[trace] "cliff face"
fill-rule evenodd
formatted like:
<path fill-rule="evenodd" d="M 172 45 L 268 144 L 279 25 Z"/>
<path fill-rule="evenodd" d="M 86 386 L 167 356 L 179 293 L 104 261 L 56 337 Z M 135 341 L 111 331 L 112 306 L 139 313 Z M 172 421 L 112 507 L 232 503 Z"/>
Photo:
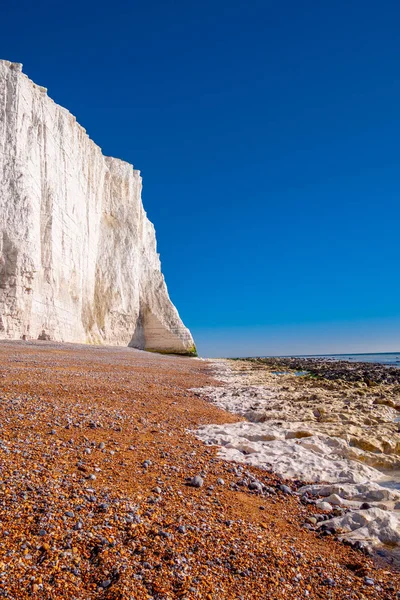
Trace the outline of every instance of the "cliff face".
<path fill-rule="evenodd" d="M 100 148 L 93 142 L 71 114 L 48 98 L 46 89 L 36 85 L 22 72 L 22 65 L 0 60 L 0 337 L 16 339 L 24 336 L 37 339 L 40 335 L 63 341 L 129 345 L 143 349 L 188 354 L 195 352 L 193 340 L 169 298 L 157 253 L 154 227 L 147 217 L 141 201 L 142 182 L 139 171 L 123 161 L 103 156 Z"/>

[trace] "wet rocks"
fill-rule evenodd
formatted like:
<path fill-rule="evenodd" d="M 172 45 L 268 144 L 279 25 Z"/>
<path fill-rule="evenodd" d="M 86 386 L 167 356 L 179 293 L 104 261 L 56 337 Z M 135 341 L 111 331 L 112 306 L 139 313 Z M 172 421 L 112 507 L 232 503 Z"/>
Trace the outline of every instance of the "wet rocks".
<path fill-rule="evenodd" d="M 335 381 L 357 382 L 366 384 L 369 388 L 377 384 L 400 384 L 400 368 L 383 365 L 376 363 L 351 362 L 342 360 L 340 361 L 324 358 L 288 358 L 283 358 L 262 358 L 246 359 L 250 362 L 260 365 L 264 365 L 277 371 L 285 371 L 289 370 L 308 373 L 315 377 L 326 380 Z"/>

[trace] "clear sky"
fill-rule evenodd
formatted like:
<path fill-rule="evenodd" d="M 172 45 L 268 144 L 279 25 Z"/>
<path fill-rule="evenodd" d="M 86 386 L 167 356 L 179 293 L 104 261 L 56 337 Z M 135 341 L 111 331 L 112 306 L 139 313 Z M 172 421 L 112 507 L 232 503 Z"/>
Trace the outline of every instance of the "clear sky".
<path fill-rule="evenodd" d="M 159 250 L 170 294 L 182 317 L 194 334 L 200 353 L 206 356 L 400 350 L 399 204 L 400 86 L 400 4 L 394 1 L 340 0 L 333 2 L 286 0 L 235 0 L 111 2 L 84 0 L 64 3 L 20 1 L 2 5 L 0 58 L 24 63 L 24 70 L 35 82 L 48 88 L 50 96 L 73 113 L 105 153 L 132 162 L 144 177 L 144 205 L 156 228 Z"/>

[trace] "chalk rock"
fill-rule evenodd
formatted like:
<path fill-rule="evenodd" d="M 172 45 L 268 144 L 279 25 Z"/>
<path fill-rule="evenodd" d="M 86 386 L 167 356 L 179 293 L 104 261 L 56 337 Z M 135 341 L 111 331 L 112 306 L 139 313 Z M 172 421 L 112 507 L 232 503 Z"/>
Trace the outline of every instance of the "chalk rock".
<path fill-rule="evenodd" d="M 194 355 L 195 349 L 190 332 L 186 329 L 169 297 L 157 253 L 154 227 L 147 217 L 141 201 L 142 180 L 139 172 L 126 162 L 105 156 L 71 114 L 48 97 L 44 88 L 34 84 L 22 71 L 22 65 L 0 60 L 0 337 L 14 339 L 18 338 L 51 339 L 62 341 L 129 345 L 137 348 Z"/>
<path fill-rule="evenodd" d="M 336 483 L 327 485 L 323 484 L 317 484 L 304 486 L 299 489 L 300 493 L 308 492 L 312 494 L 324 497 L 326 501 L 331 501 L 332 495 L 338 496 L 343 499 L 352 501 L 365 502 L 363 501 L 373 502 L 382 501 L 395 502 L 400 500 L 400 492 L 392 489 L 383 487 L 376 481 L 369 481 L 362 483 L 348 484 Z"/>
<path fill-rule="evenodd" d="M 400 547 L 400 490 L 394 489 L 398 483 L 397 471 L 400 467 L 400 436 L 398 431 L 397 412 L 393 407 L 376 403 L 376 398 L 388 401 L 388 394 L 396 407 L 398 393 L 396 385 L 373 387 L 373 392 L 358 393 L 363 384 L 343 382 L 332 387 L 324 382 L 299 378 L 291 375 L 278 376 L 249 362 L 218 359 L 212 361 L 213 375 L 226 385 L 193 390 L 221 408 L 243 416 L 248 420 L 235 423 L 202 425 L 196 432 L 198 437 L 207 443 L 220 446 L 219 456 L 225 459 L 265 468 L 286 478 L 314 482 L 297 489 L 298 493 L 306 495 L 305 501 L 312 498 L 320 510 L 325 506 L 346 508 L 346 513 L 322 522 L 320 526 L 334 531 L 343 539 L 367 550 L 385 544 Z M 336 509 L 334 515 L 343 511 Z"/>
<path fill-rule="evenodd" d="M 365 541 L 371 545 L 384 544 L 399 545 L 400 541 L 400 522 L 396 514 L 375 507 L 367 510 L 362 510 L 355 512 L 349 512 L 342 516 L 331 519 L 323 522 L 323 525 L 343 532 L 340 537 L 352 541 Z"/>
<path fill-rule="evenodd" d="M 287 478 L 299 479 L 305 481 L 341 483 L 359 483 L 368 479 L 378 479 L 382 474 L 373 468 L 352 459 L 352 450 L 346 441 L 321 435 L 295 439 L 287 429 L 266 423 L 257 423 L 239 422 L 235 423 L 201 426 L 196 433 L 199 438 L 209 444 L 221 446 L 218 454 L 221 458 L 260 467 L 272 468 L 274 472 Z M 327 496 L 334 493 L 341 494 L 332 487 Z"/>
<path fill-rule="evenodd" d="M 333 509 L 332 505 L 328 502 L 323 501 L 319 501 L 316 503 L 316 507 L 320 510 L 325 511 L 330 511 Z"/>
<path fill-rule="evenodd" d="M 325 498 L 326 503 L 329 503 L 330 505 L 337 506 L 342 506 L 345 502 L 341 497 L 336 494 L 331 494 L 331 495 Z"/>

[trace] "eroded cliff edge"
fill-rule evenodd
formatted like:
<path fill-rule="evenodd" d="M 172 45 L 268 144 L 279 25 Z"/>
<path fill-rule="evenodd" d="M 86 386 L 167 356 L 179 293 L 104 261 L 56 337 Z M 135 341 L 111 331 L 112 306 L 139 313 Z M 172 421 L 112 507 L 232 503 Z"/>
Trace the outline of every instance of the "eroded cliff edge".
<path fill-rule="evenodd" d="M 18 339 L 24 336 L 35 339 L 42 335 L 61 341 L 126 345 L 149 350 L 194 355 L 195 347 L 191 334 L 183 324 L 169 297 L 157 252 L 154 226 L 147 218 L 141 199 L 142 180 L 139 172 L 126 162 L 103 156 L 100 148 L 91 140 L 72 114 L 49 98 L 46 89 L 35 84 L 22 72 L 22 65 L 0 60 L 0 338 Z"/>

